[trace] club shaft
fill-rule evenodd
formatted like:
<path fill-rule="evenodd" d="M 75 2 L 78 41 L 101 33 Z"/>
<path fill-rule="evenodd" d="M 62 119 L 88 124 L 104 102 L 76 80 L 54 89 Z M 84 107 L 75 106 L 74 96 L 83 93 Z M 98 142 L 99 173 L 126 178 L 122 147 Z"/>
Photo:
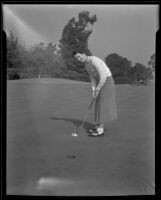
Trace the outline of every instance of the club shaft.
<path fill-rule="evenodd" d="M 88 115 L 90 110 L 92 106 L 95 101 L 95 98 L 93 98 L 91 103 L 90 104 L 90 105 L 87 112 L 86 113 L 84 117 L 82 125 L 79 127 L 82 128 L 83 127 Z"/>
<path fill-rule="evenodd" d="M 83 127 L 88 115 L 90 110 L 88 110 L 84 118 L 82 125 L 79 127 L 82 128 Z"/>

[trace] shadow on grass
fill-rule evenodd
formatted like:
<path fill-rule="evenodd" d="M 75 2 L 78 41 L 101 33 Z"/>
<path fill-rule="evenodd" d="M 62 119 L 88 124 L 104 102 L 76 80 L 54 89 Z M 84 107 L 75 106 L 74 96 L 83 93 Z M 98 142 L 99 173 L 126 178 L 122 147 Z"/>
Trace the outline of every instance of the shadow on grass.
<path fill-rule="evenodd" d="M 55 120 L 60 120 L 65 121 L 71 123 L 77 128 L 81 126 L 83 122 L 84 121 L 70 118 L 62 118 L 54 117 L 50 117 L 50 119 Z M 87 122 L 85 122 L 83 128 L 87 131 L 90 129 L 94 128 L 94 124 Z"/>

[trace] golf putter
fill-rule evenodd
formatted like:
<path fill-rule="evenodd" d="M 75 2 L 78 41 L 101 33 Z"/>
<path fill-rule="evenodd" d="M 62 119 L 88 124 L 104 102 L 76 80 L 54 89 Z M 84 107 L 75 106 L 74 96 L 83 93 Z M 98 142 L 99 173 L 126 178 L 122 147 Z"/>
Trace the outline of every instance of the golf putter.
<path fill-rule="evenodd" d="M 83 122 L 80 127 L 77 127 L 77 131 L 74 133 L 72 133 L 72 136 L 77 137 L 79 133 L 78 132 L 79 129 L 83 128 L 85 122 L 90 111 L 92 106 L 95 101 L 96 98 L 93 98 L 86 113 L 83 119 Z"/>

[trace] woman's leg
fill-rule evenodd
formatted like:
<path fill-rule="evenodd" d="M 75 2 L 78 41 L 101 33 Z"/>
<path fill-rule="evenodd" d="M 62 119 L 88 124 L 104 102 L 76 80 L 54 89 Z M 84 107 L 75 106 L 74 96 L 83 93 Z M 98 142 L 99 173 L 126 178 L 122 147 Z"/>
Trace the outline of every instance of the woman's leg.
<path fill-rule="evenodd" d="M 111 121 L 117 118 L 117 110 L 115 98 L 115 85 L 112 77 L 108 77 L 108 78 L 105 84 L 101 90 L 100 93 L 97 98 L 95 110 L 95 120 L 97 123 L 98 127 L 97 129 L 100 133 L 104 133 L 104 128 L 105 124 L 106 124 Z M 96 131 L 96 136 L 98 131 Z"/>
<path fill-rule="evenodd" d="M 99 134 L 104 133 L 104 123 L 101 123 L 100 120 L 100 95 L 99 95 L 96 100 L 95 109 L 95 116 L 96 126 L 95 127 L 97 131 Z"/>
<path fill-rule="evenodd" d="M 99 97 L 97 97 L 95 103 L 95 127 L 96 129 L 99 125 Z"/>

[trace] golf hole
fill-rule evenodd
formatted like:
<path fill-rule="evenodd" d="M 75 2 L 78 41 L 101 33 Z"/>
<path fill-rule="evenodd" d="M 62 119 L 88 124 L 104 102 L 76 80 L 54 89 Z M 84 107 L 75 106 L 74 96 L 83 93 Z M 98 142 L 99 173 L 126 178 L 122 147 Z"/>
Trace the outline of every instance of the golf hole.
<path fill-rule="evenodd" d="M 77 157 L 74 155 L 68 155 L 67 158 L 70 159 L 75 159 Z"/>

